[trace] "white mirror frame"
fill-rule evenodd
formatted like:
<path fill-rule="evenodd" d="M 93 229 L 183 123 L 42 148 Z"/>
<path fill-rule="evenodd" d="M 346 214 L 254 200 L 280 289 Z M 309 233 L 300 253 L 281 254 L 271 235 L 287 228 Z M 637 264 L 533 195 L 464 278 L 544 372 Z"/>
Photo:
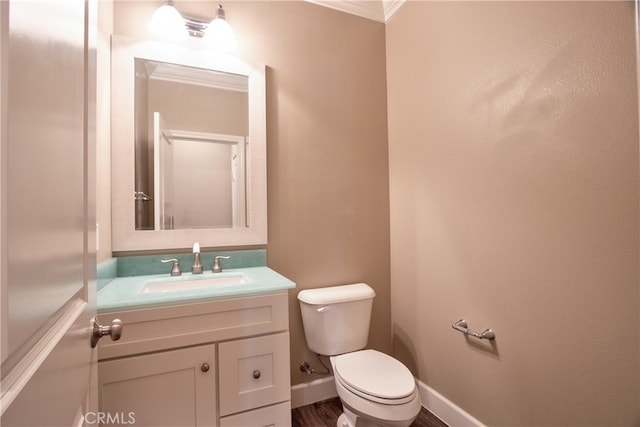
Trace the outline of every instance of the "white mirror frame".
<path fill-rule="evenodd" d="M 267 244 L 266 154 L 266 120 L 265 65 L 253 66 L 233 56 L 217 54 L 188 44 L 177 45 L 151 41 L 144 41 L 113 35 L 112 40 L 112 97 L 111 101 L 112 121 L 112 248 L 113 252 L 167 249 L 191 248 L 195 241 L 203 247 L 228 247 Z M 247 206 L 248 227 L 211 229 L 141 230 L 135 230 L 134 178 L 135 174 L 134 108 L 135 102 L 134 80 L 135 58 L 140 58 L 194 67 L 204 68 L 248 76 L 249 94 L 249 143 L 247 149 L 247 163 L 248 167 L 247 184 L 248 193 Z"/>

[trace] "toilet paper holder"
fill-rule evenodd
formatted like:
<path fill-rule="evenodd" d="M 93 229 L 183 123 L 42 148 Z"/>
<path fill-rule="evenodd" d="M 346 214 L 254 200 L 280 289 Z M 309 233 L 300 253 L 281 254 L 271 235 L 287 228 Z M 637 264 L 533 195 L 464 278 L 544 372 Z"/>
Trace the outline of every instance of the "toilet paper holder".
<path fill-rule="evenodd" d="M 468 324 L 465 319 L 461 319 L 451 324 L 452 328 L 465 334 L 471 336 L 481 339 L 487 339 L 491 340 L 495 339 L 495 333 L 491 329 L 487 329 L 480 333 L 472 331 L 468 328 Z"/>

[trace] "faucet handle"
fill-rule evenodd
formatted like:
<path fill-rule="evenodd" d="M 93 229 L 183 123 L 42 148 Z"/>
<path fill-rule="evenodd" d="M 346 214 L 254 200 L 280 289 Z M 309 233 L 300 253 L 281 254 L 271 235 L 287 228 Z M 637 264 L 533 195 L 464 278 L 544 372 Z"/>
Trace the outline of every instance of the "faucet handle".
<path fill-rule="evenodd" d="M 214 262 L 212 271 L 215 273 L 217 273 L 222 272 L 222 268 L 220 263 L 220 259 L 230 259 L 230 256 L 220 256 L 220 255 L 214 257 Z"/>
<path fill-rule="evenodd" d="M 179 260 L 175 258 L 170 258 L 172 259 L 161 260 L 162 264 L 163 263 L 173 262 L 171 273 L 170 272 L 171 276 L 180 276 L 182 273 L 181 268 L 180 270 Z"/>

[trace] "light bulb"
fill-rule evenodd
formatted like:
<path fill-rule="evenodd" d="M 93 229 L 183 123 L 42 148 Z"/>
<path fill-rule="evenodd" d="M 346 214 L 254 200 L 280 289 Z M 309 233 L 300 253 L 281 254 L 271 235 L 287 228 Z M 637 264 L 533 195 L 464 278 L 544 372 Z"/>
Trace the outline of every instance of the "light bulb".
<path fill-rule="evenodd" d="M 219 7 L 217 15 L 207 26 L 203 39 L 203 44 L 207 47 L 217 51 L 228 52 L 237 49 L 237 43 L 235 36 L 231 27 L 225 19 L 224 11 L 220 5 Z"/>
<path fill-rule="evenodd" d="M 149 30 L 156 36 L 164 41 L 173 42 L 182 41 L 188 39 L 188 32 L 185 25 L 184 19 L 177 9 L 173 6 L 171 0 L 157 9 L 154 13 L 151 20 L 148 25 Z"/>

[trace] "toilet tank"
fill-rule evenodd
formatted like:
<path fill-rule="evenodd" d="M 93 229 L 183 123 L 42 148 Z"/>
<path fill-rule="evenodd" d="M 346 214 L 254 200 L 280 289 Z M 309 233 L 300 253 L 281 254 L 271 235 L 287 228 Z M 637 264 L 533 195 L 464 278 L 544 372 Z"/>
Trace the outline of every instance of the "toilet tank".
<path fill-rule="evenodd" d="M 367 345 L 373 299 L 375 295 L 374 290 L 365 283 L 336 286 L 302 290 L 298 295 L 306 340 L 308 348 L 318 354 L 330 356 L 346 353 L 363 349 Z"/>

